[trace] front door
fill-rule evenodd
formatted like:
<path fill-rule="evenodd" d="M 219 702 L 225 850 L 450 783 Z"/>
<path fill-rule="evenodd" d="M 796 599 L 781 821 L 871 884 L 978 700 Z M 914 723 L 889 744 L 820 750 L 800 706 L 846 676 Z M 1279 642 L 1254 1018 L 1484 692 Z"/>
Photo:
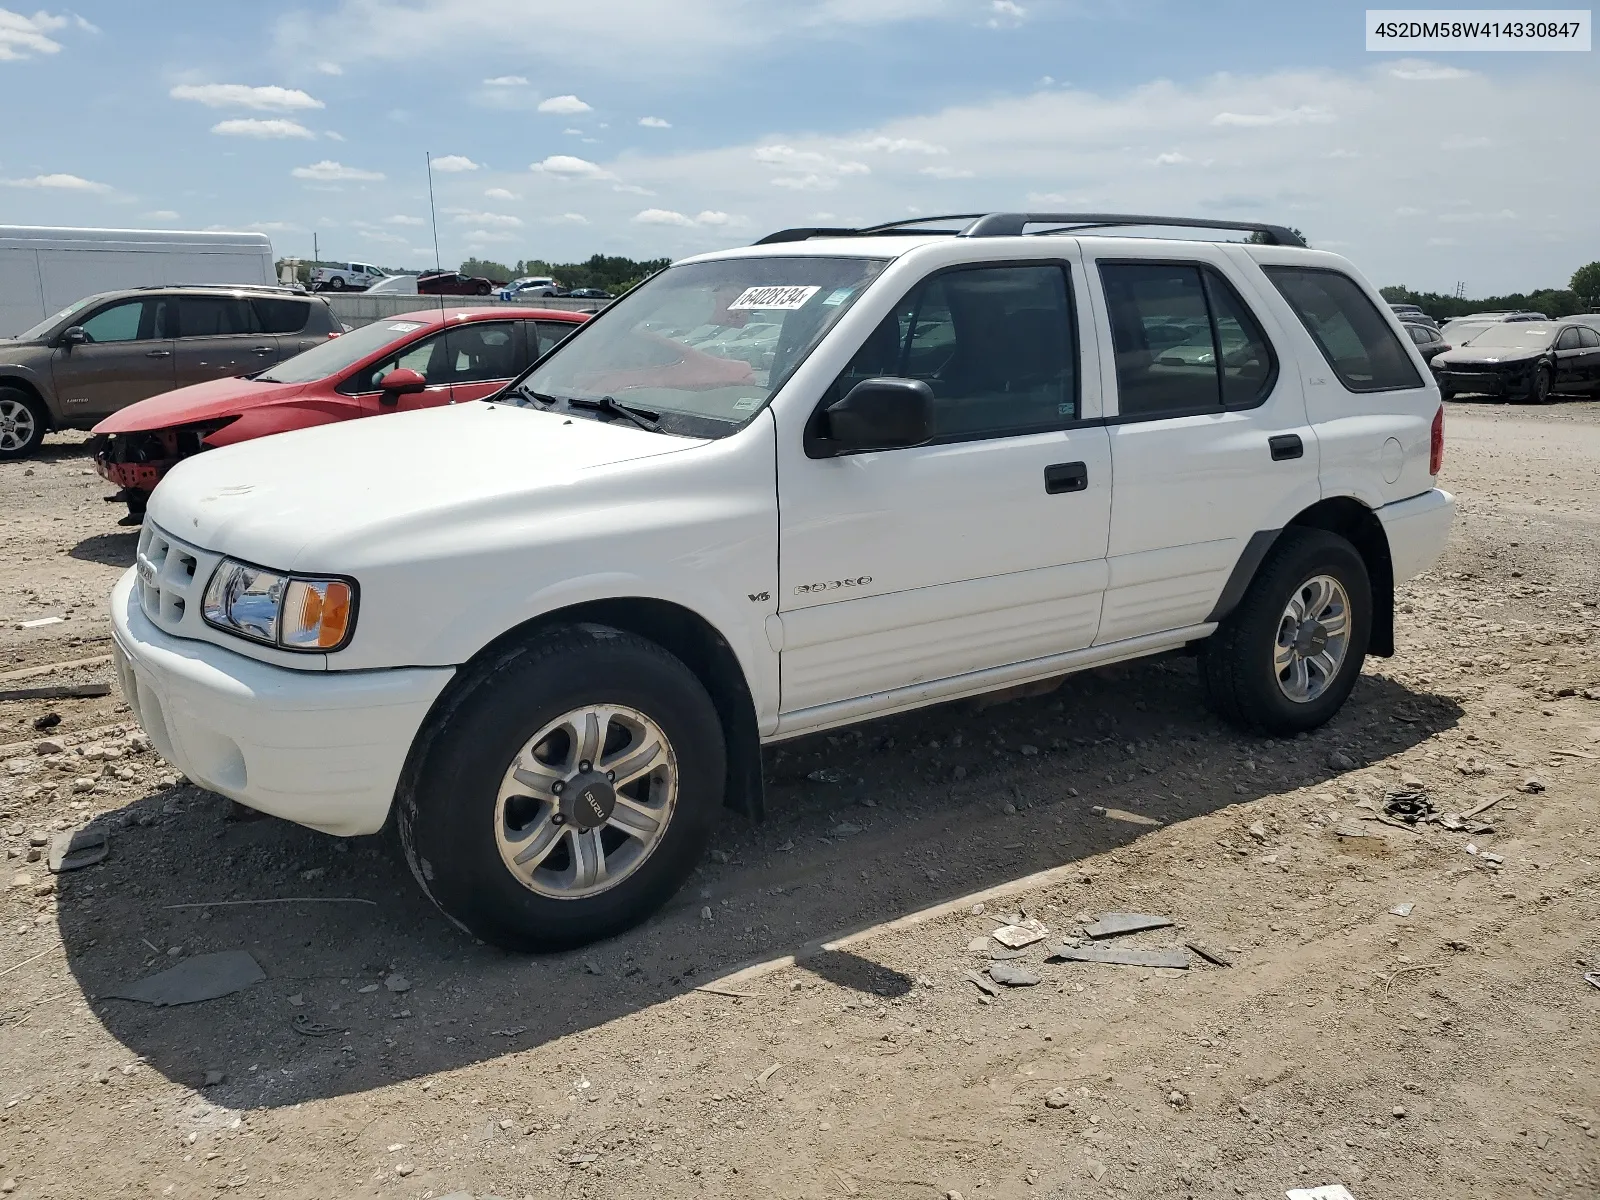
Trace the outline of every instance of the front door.
<path fill-rule="evenodd" d="M 77 425 L 84 418 L 98 418 L 142 399 L 174 388 L 174 342 L 171 335 L 172 303 L 168 298 L 145 297 L 114 301 L 89 314 L 79 324 L 89 340 L 83 343 L 58 345 L 52 356 L 52 378 L 66 421 Z"/>
<path fill-rule="evenodd" d="M 1117 407 L 1109 438 L 1116 481 L 1108 553 L 1109 581 L 1098 639 L 1101 644 L 1199 624 L 1208 621 L 1233 569 L 1255 532 L 1275 529 L 1320 498 L 1317 441 L 1308 423 L 1296 360 L 1276 353 L 1259 317 L 1246 302 L 1225 257 L 1212 246 L 1196 245 L 1192 256 L 1148 253 L 1131 243 L 1095 260 L 1094 276 L 1108 324 Z"/>
<path fill-rule="evenodd" d="M 936 437 L 928 446 L 823 458 L 809 458 L 797 430 L 782 430 L 779 453 L 779 611 L 782 628 L 781 710 L 786 713 L 1087 647 L 1099 625 L 1111 492 L 1107 430 L 1082 418 L 1099 416 L 1095 370 L 1082 370 L 1079 346 L 1094 343 L 1079 330 L 1072 252 L 1059 259 L 949 270 L 929 276 L 901 297 L 820 401 L 819 410 L 867 377 L 892 376 L 925 380 L 934 391 Z"/>
<path fill-rule="evenodd" d="M 339 385 L 338 391 L 358 397 L 364 416 L 437 406 L 449 403 L 452 397 L 451 361 L 446 331 L 440 331 L 407 343 L 381 359 L 355 372 Z M 424 378 L 427 387 L 421 392 L 404 394 L 384 393 L 380 385 L 383 378 L 393 371 L 403 368 L 415 371 Z M 417 326 L 403 321 L 390 325 L 397 332 L 404 332 Z"/>

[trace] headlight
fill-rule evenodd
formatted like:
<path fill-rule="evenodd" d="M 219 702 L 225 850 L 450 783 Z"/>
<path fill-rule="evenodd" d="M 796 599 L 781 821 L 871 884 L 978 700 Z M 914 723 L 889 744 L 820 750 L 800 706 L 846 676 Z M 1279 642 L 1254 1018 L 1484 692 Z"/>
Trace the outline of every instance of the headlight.
<path fill-rule="evenodd" d="M 259 643 L 295 651 L 325 652 L 343 648 L 353 631 L 355 614 L 355 584 L 346 579 L 290 576 L 225 558 L 215 570 L 205 589 L 202 612 L 205 621 L 212 626 Z"/>

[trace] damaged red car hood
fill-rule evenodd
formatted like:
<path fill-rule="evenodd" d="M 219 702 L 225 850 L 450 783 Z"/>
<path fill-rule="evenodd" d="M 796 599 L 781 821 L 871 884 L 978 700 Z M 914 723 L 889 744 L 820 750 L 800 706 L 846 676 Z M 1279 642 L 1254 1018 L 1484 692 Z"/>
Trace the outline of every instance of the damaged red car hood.
<path fill-rule="evenodd" d="M 274 383 L 239 377 L 212 380 L 180 388 L 139 401 L 107 417 L 94 427 L 93 432 L 99 434 L 122 434 L 160 430 L 237 415 L 243 411 L 297 396 L 311 385 Z"/>

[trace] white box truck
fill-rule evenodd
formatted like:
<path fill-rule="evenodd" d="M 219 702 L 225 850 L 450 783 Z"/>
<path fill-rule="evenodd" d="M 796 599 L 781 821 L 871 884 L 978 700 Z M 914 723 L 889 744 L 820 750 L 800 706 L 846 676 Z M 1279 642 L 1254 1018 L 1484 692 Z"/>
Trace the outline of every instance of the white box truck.
<path fill-rule="evenodd" d="M 260 233 L 55 228 L 0 225 L 0 337 L 11 337 L 83 297 L 110 290 L 151 285 L 194 284 L 276 284 L 270 238 Z"/>

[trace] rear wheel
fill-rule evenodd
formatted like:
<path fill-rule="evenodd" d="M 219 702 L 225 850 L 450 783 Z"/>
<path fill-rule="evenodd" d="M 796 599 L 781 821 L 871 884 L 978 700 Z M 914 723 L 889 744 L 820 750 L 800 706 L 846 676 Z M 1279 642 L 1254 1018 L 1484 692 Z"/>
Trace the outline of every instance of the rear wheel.
<path fill-rule="evenodd" d="M 575 946 L 617 933 L 651 914 L 675 892 L 698 862 L 723 796 L 725 751 L 718 715 L 702 684 L 683 663 L 652 642 L 615 629 L 583 625 L 547 631 L 488 664 L 471 677 L 424 730 L 420 761 L 397 795 L 397 828 L 408 863 L 425 892 L 454 922 L 481 939 L 511 950 L 549 950 Z"/>
<path fill-rule="evenodd" d="M 481 283 L 474 286 L 474 294 L 481 296 L 487 296 L 491 294 L 492 290 L 491 286 L 487 283 Z"/>
<path fill-rule="evenodd" d="M 0 388 L 0 460 L 18 459 L 31 456 L 40 448 L 48 424 L 47 413 L 40 401 L 20 390 L 12 388 Z"/>
<path fill-rule="evenodd" d="M 326 286 L 329 290 L 342 291 L 346 287 L 345 282 L 342 276 L 335 275 L 327 281 Z"/>
<path fill-rule="evenodd" d="M 1200 647 L 1200 678 L 1208 703 L 1227 721 L 1249 731 L 1286 736 L 1316 728 L 1332 717 L 1344 703 L 1359 676 L 1370 636 L 1372 613 L 1371 585 L 1363 560 L 1349 541 L 1323 530 L 1292 528 L 1282 533 L 1238 607 Z"/>

